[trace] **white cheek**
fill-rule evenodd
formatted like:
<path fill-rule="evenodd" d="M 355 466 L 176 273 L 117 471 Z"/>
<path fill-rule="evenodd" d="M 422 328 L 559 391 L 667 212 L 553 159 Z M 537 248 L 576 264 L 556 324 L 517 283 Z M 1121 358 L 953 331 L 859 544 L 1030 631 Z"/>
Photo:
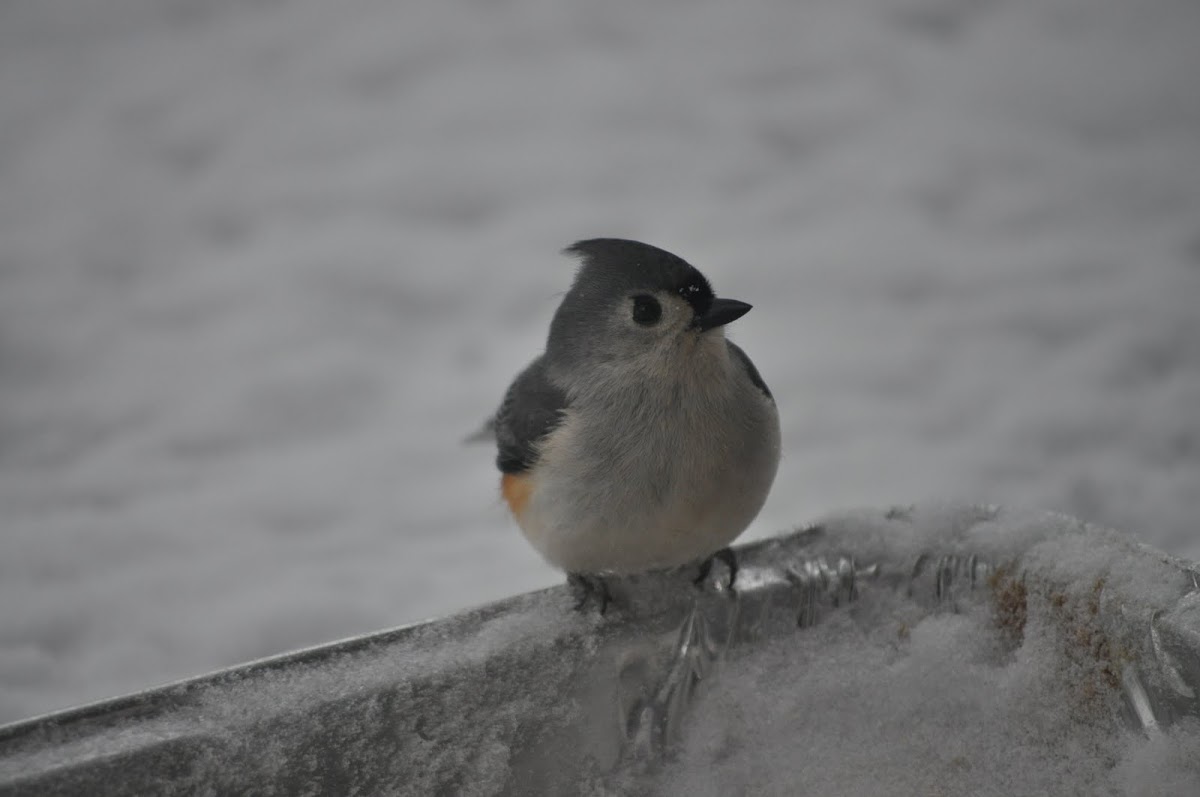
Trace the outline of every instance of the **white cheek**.
<path fill-rule="evenodd" d="M 677 330 L 684 330 L 692 324 L 695 315 L 691 306 L 679 299 L 673 299 L 665 305 L 667 309 L 664 314 L 667 318 L 671 328 Z"/>

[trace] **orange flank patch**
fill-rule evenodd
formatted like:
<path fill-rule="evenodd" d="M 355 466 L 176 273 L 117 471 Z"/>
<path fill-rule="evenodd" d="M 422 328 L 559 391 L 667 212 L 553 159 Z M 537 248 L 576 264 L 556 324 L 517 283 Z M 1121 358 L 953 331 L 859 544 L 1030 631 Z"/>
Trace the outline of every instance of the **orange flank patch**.
<path fill-rule="evenodd" d="M 513 515 L 518 518 L 522 515 L 533 490 L 533 480 L 526 475 L 505 473 L 502 477 L 501 484 L 501 492 Z"/>

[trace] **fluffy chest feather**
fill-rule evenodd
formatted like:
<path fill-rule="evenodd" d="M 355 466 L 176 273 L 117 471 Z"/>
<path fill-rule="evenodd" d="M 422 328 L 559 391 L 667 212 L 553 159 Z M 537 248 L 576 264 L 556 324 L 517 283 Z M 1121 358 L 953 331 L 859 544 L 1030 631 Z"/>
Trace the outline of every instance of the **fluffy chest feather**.
<path fill-rule="evenodd" d="M 526 536 L 551 563 L 575 572 L 625 572 L 677 565 L 711 553 L 736 537 L 759 511 L 773 479 L 779 456 L 778 420 L 773 403 L 748 380 L 699 372 L 679 380 L 638 380 L 618 390 L 597 389 L 568 409 L 561 424 L 541 443 L 537 468 L 521 483 L 506 484 L 505 494 Z"/>

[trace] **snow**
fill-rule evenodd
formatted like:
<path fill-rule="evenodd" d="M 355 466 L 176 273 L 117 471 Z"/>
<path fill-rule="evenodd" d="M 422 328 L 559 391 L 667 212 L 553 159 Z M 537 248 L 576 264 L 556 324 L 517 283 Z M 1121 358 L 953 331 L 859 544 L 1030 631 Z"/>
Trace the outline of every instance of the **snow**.
<path fill-rule="evenodd" d="M 962 535 L 962 513 L 925 510 L 915 514 L 912 535 L 866 513 L 850 513 L 823 523 L 828 539 L 853 539 L 850 548 L 866 562 L 913 562 L 919 551 L 972 553 L 998 570 L 976 588 L 955 586 L 951 600 L 931 605 L 931 584 L 914 581 L 907 593 L 866 586 L 858 603 L 823 616 L 815 626 L 732 657 L 691 720 L 682 756 L 659 780 L 654 792 L 675 795 L 723 795 L 741 790 L 758 795 L 791 795 L 803 784 L 802 792 L 892 796 L 896 793 L 996 793 L 1087 793 L 1091 795 L 1193 795 L 1200 792 L 1200 725 L 1191 717 L 1167 728 L 1137 732 L 1120 726 L 1122 682 L 1144 665 L 1145 630 L 1153 617 L 1193 588 L 1171 564 L 1131 548 L 1124 535 L 1084 526 L 1070 518 L 1007 514 L 972 524 Z"/>
<path fill-rule="evenodd" d="M 509 794 L 1055 794 L 1195 796 L 1200 790 L 1200 725 L 1196 716 L 1197 668 L 1179 668 L 1173 654 L 1200 662 L 1200 573 L 1118 534 L 1064 515 L 976 506 L 929 506 L 835 513 L 814 527 L 741 548 L 737 591 L 695 586 L 693 569 L 610 580 L 614 599 L 607 615 L 575 611 L 566 586 L 529 593 L 471 612 L 253 664 L 79 714 L 0 740 L 0 782 L 25 791 L 186 793 Z M 118 780 L 106 762 L 123 761 Z"/>
<path fill-rule="evenodd" d="M 0 20 L 0 723 L 289 649 L 446 613 L 557 581 L 503 515 L 489 449 L 459 444 L 494 407 L 513 373 L 536 353 L 573 265 L 555 252 L 578 238 L 620 234 L 669 248 L 699 266 L 722 294 L 757 305 L 731 332 L 754 359 L 780 403 L 785 451 L 775 491 L 748 536 L 766 535 L 840 507 L 951 498 L 1053 508 L 1125 530 L 1169 553 L 1200 560 L 1194 498 L 1200 474 L 1196 407 L 1200 406 L 1200 103 L 1195 92 L 1200 9 L 1184 0 L 894 1 L 569 5 L 533 0 L 507 4 L 168 0 L 6 2 Z M 948 620 L 914 628 L 913 655 L 934 655 L 948 638 L 980 653 L 968 662 L 992 684 L 1009 678 L 980 636 Z M 1121 765 L 1135 775 L 1174 755 L 1169 739 L 1137 751 Z M 916 669 L 900 664 L 899 679 L 918 688 Z"/>
<path fill-rule="evenodd" d="M 657 780 L 653 793 L 701 795 L 743 792 L 766 795 L 804 793 L 855 794 L 1031 794 L 1192 795 L 1200 792 L 1200 725 L 1193 716 L 1167 727 L 1138 732 L 1121 724 L 1123 680 L 1155 669 L 1143 646 L 1151 619 L 1194 587 L 1171 563 L 1132 548 L 1124 535 L 1080 524 L 1072 518 L 1010 513 L 972 523 L 962 535 L 964 513 L 926 508 L 915 513 L 912 534 L 867 513 L 847 513 L 823 523 L 830 539 L 844 538 L 863 562 L 912 563 L 919 551 L 971 554 L 999 569 L 976 587 L 951 583 L 951 599 L 933 602 L 932 584 L 914 580 L 907 591 L 864 586 L 859 602 L 825 614 L 816 625 L 731 657 L 689 723 L 683 753 Z"/>
<path fill-rule="evenodd" d="M 658 794 L 713 795 L 742 791 L 764 795 L 810 793 L 869 795 L 908 794 L 1148 794 L 1196 795 L 1200 789 L 1196 752 L 1200 747 L 1200 725 L 1190 720 L 1150 738 L 1113 728 L 1110 718 L 1081 697 L 1048 643 L 1007 652 L 995 628 L 964 615 L 939 615 L 918 620 L 911 628 L 901 623 L 905 607 L 889 606 L 890 622 L 873 625 L 847 613 L 820 627 L 814 635 L 773 645 L 764 656 L 735 660 L 742 682 L 702 707 L 684 757 L 660 779 Z"/>

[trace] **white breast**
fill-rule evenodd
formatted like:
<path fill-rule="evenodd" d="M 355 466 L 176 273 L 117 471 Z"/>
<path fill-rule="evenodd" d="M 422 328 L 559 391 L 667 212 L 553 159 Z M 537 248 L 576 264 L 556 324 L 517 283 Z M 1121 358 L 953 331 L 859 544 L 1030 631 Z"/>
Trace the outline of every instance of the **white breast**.
<path fill-rule="evenodd" d="M 544 443 L 533 478 L 534 490 L 519 523 L 530 542 L 550 563 L 569 572 L 627 573 L 680 565 L 707 556 L 732 542 L 759 513 L 773 481 L 779 460 L 780 434 L 776 405 L 746 379 L 699 374 L 695 384 L 641 384 L 637 389 L 597 391 L 591 402 L 579 401 Z M 721 368 L 741 367 L 725 357 Z"/>

